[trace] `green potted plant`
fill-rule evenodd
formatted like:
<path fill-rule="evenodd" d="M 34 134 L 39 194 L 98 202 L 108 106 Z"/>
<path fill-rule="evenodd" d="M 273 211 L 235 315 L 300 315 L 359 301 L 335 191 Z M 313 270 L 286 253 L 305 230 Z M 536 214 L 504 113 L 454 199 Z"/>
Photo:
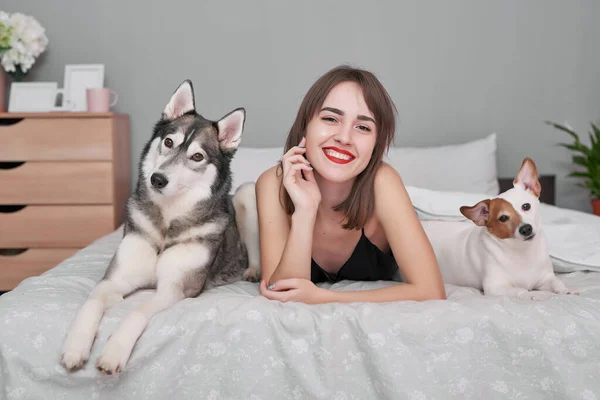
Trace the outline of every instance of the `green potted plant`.
<path fill-rule="evenodd" d="M 568 149 L 575 153 L 572 157 L 572 162 L 580 168 L 576 171 L 571 172 L 568 176 L 573 177 L 582 178 L 583 182 L 582 186 L 586 187 L 590 190 L 593 213 L 600 216 L 600 129 L 593 123 L 591 123 L 591 131 L 589 132 L 590 144 L 589 146 L 581 142 L 579 135 L 569 127 L 555 123 L 547 121 L 548 124 L 570 135 L 573 139 L 573 143 L 559 143 L 559 145 Z"/>

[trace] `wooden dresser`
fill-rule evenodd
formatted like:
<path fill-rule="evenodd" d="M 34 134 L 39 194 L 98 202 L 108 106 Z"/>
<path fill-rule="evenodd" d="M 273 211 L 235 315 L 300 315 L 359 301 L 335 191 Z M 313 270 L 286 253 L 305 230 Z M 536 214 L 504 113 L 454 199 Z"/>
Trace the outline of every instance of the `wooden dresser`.
<path fill-rule="evenodd" d="M 25 278 L 43 273 L 100 237 L 114 231 L 124 220 L 125 203 L 130 193 L 131 178 L 129 117 L 123 114 L 101 113 L 58 112 L 54 113 L 0 113 L 0 291 L 11 290 Z"/>

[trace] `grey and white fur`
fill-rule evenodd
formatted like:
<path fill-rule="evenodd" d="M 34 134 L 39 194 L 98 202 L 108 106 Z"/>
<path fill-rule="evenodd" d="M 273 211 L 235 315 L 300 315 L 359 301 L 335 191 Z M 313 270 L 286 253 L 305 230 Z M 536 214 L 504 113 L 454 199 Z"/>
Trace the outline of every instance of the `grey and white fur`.
<path fill-rule="evenodd" d="M 254 207 L 253 191 L 243 186 L 232 196 L 230 163 L 239 145 L 245 121 L 245 110 L 241 108 L 233 110 L 218 121 L 207 120 L 196 112 L 193 84 L 187 79 L 175 91 L 154 128 L 152 137 L 144 147 L 139 165 L 139 179 L 134 192 L 127 202 L 123 238 L 102 279 L 94 288 L 75 316 L 67 333 L 60 356 L 61 362 L 68 371 L 83 367 L 89 356 L 104 311 L 135 291 L 144 288 L 155 288 L 156 292 L 147 302 L 131 312 L 109 338 L 96 362 L 96 366 L 102 373 L 113 374 L 124 370 L 136 342 L 154 314 L 171 307 L 182 299 L 199 295 L 203 290 L 243 279 L 257 281 L 260 277 L 258 255 L 248 251 L 243 239 L 251 236 L 245 231 L 246 220 L 253 217 L 246 211 Z"/>

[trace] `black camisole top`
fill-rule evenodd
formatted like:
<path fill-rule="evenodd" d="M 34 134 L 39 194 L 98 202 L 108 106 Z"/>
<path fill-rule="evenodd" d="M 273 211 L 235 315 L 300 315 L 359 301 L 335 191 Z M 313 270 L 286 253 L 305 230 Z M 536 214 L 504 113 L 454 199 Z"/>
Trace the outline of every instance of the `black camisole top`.
<path fill-rule="evenodd" d="M 311 258 L 311 280 L 313 283 L 326 282 L 337 282 L 343 280 L 366 281 L 386 280 L 391 281 L 398 272 L 398 267 L 392 253 L 391 249 L 387 252 L 383 252 L 366 237 L 362 228 L 360 238 L 356 246 L 348 260 L 344 263 L 337 273 L 330 273 L 324 270 Z"/>

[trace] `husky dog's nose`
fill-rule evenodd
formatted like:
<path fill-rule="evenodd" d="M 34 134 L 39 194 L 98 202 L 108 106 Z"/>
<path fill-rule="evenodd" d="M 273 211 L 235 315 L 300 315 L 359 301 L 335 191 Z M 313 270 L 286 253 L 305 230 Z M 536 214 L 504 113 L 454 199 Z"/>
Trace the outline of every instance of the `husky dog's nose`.
<path fill-rule="evenodd" d="M 529 224 L 525 224 L 519 228 L 519 233 L 525 237 L 527 237 L 531 235 L 532 231 L 533 230 L 531 225 Z"/>
<path fill-rule="evenodd" d="M 162 174 L 158 173 L 153 173 L 151 176 L 151 183 L 155 188 L 160 189 L 164 188 L 168 183 L 168 181 L 167 177 Z"/>

